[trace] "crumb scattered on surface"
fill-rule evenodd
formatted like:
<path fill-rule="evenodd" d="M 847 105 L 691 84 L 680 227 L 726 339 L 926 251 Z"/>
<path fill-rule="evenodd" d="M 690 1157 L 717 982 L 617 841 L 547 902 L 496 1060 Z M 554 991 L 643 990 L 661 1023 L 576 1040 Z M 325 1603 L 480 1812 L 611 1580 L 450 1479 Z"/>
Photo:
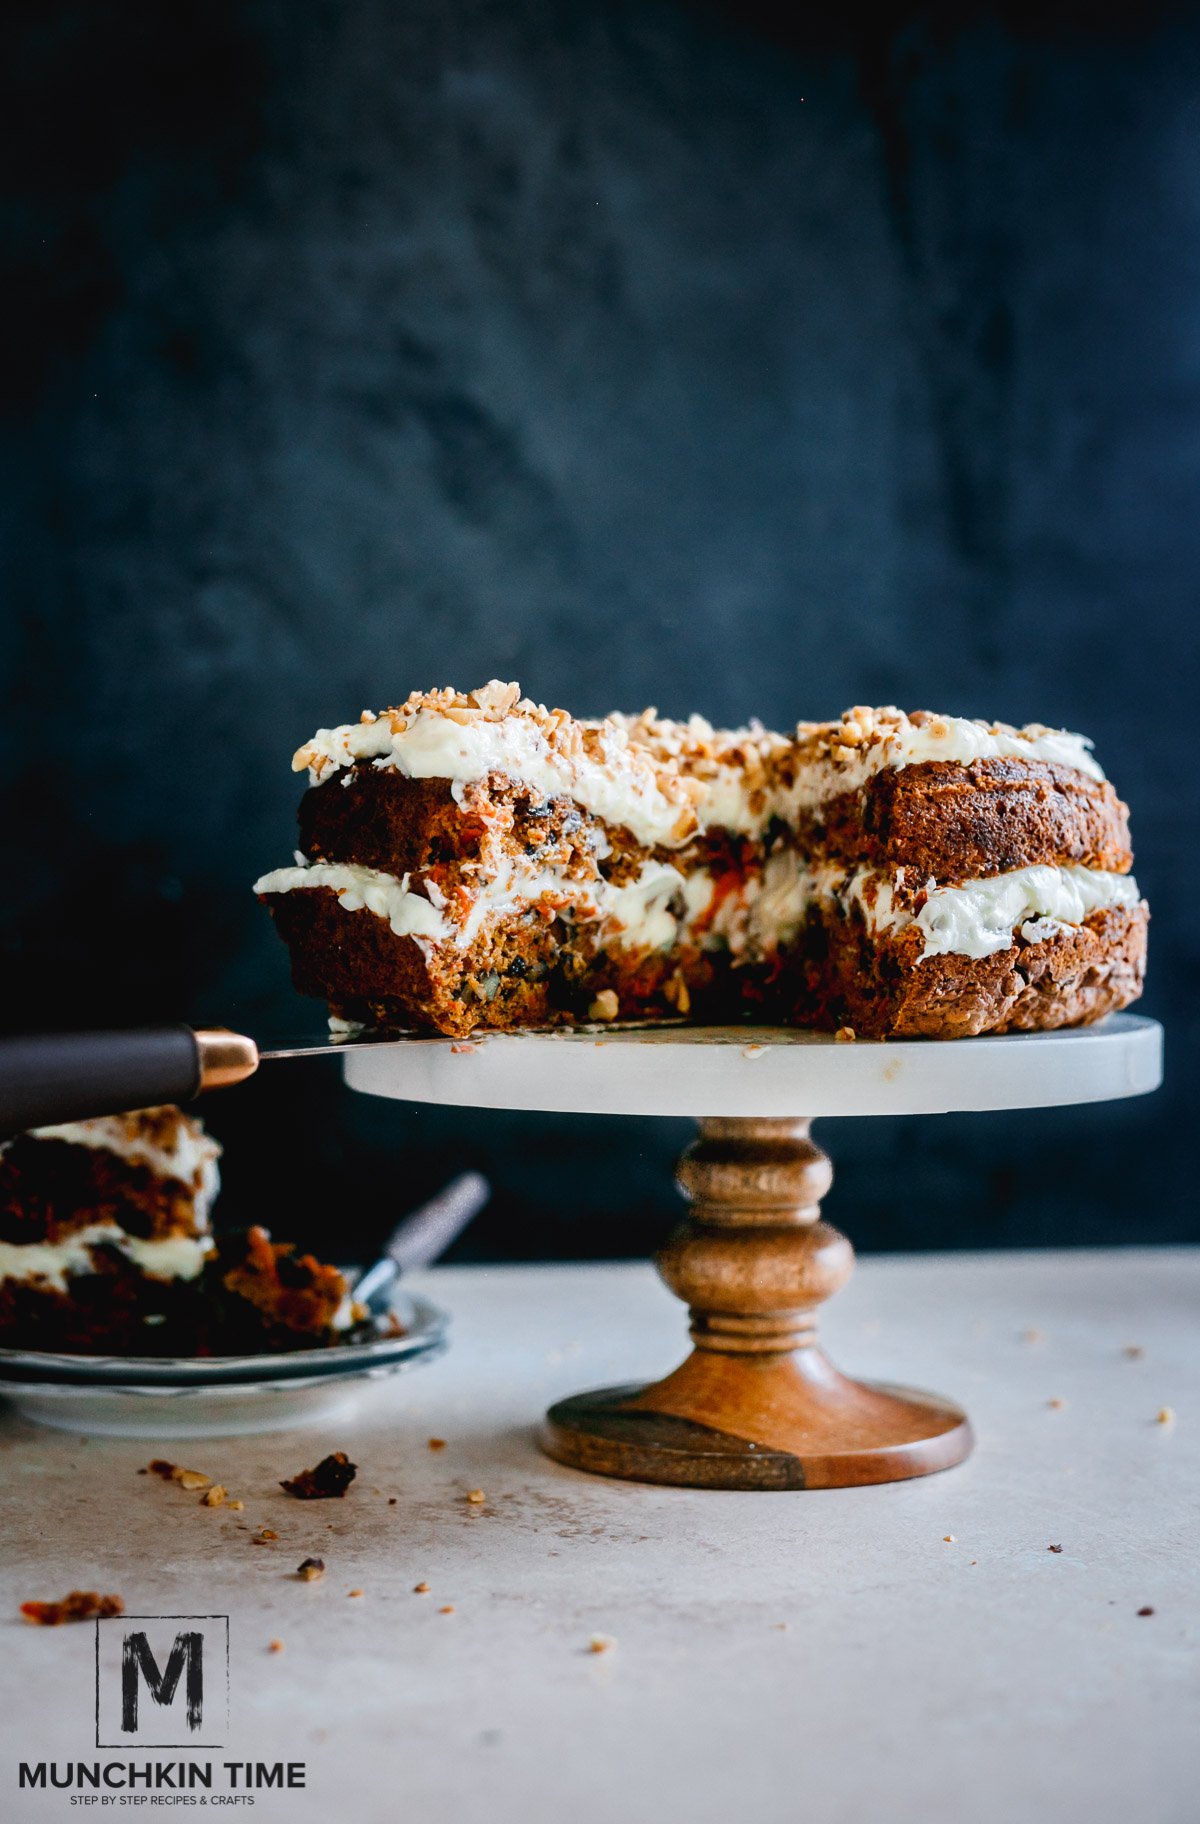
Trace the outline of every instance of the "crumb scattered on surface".
<path fill-rule="evenodd" d="M 1056 1396 L 1048 1399 L 1046 1403 L 1048 1408 L 1055 1410 L 1060 1410 L 1064 1408 L 1066 1404 L 1065 1400 L 1060 1397 Z"/>
<path fill-rule="evenodd" d="M 748 1045 L 742 1049 L 742 1057 L 749 1059 L 753 1059 L 766 1054 L 767 1047 L 762 1043 Z"/>
<path fill-rule="evenodd" d="M 1045 1333 L 1037 1327 L 1028 1326 L 1020 1334 L 1020 1340 L 1027 1344 L 1039 1344 L 1045 1340 Z"/>
<path fill-rule="evenodd" d="M 251 1542 L 257 1545 L 270 1544 L 278 1539 L 278 1534 L 273 1530 L 263 1527 L 252 1538 Z"/>
<path fill-rule="evenodd" d="M 392 1506 L 397 1505 L 397 1497 L 393 1496 L 388 1498 L 387 1505 Z"/>
<path fill-rule="evenodd" d="M 468 1504 L 475 1505 L 483 1505 L 486 1501 L 486 1493 L 481 1489 L 474 1489 L 467 1492 L 465 1499 Z"/>
<path fill-rule="evenodd" d="M 148 1471 L 166 1480 L 175 1482 L 188 1491 L 199 1491 L 213 1486 L 213 1479 L 204 1473 L 179 1466 L 163 1459 L 153 1459 L 148 1466 Z"/>
<path fill-rule="evenodd" d="M 429 1584 L 425 1581 L 421 1581 L 413 1586 L 414 1593 L 428 1593 L 430 1588 Z"/>
<path fill-rule="evenodd" d="M 275 1638 L 268 1643 L 268 1652 L 272 1654 L 277 1654 L 283 1652 L 284 1648 L 284 1644 L 281 1639 Z"/>
<path fill-rule="evenodd" d="M 616 1646 L 616 1640 L 608 1635 L 598 1633 L 591 1636 L 588 1643 L 588 1652 L 595 1654 L 600 1654 L 612 1651 Z M 786 1627 L 786 1623 L 779 1626 Z"/>
<path fill-rule="evenodd" d="M 450 1048 L 451 1054 L 467 1054 L 475 1052 L 481 1048 L 479 1042 L 461 1041 L 452 1044 Z"/>
<path fill-rule="evenodd" d="M 354 1588 L 348 1591 L 348 1598 L 354 1599 L 363 1597 L 364 1593 L 363 1588 Z"/>
<path fill-rule="evenodd" d="M 226 1505 L 230 1510 L 238 1512 L 244 1511 L 244 1502 L 239 1499 L 231 1499 L 226 1501 Z"/>
<path fill-rule="evenodd" d="M 1122 1353 L 1125 1358 L 1131 1360 L 1136 1360 L 1143 1359 L 1145 1355 L 1145 1350 L 1143 1346 L 1138 1344 L 1127 1344 L 1122 1348 Z"/>
<path fill-rule="evenodd" d="M 1157 1414 L 1155 1422 L 1161 1426 L 1169 1426 L 1174 1424 L 1176 1419 L 1175 1410 L 1169 1406 L 1163 1406 Z"/>
<path fill-rule="evenodd" d="M 1057 1554 L 1061 1554 L 1063 1550 L 1063 1547 L 1061 1543 L 1048 1544 L 1047 1550 L 1052 1553 Z"/>
<path fill-rule="evenodd" d="M 949 1543 L 957 1543 L 956 1537 L 952 1534 L 943 1535 L 944 1542 Z"/>
<path fill-rule="evenodd" d="M 849 1026 L 844 1026 L 837 1029 L 835 1033 L 835 1043 L 852 1043 L 856 1042 L 856 1033 L 854 1028 Z"/>
<path fill-rule="evenodd" d="M 1149 1605 L 1145 1605 L 1137 1611 L 1138 1617 L 1149 1617 L 1154 1615 L 1155 1611 L 1153 1607 Z"/>
<path fill-rule="evenodd" d="M 428 1448 L 432 1451 L 440 1451 L 446 1448 L 446 1440 L 439 1437 L 430 1437 L 428 1440 Z"/>
<path fill-rule="evenodd" d="M 30 1623 L 41 1626 L 55 1626 L 70 1622 L 118 1616 L 125 1612 L 124 1600 L 119 1596 L 75 1590 L 59 1601 L 27 1601 L 20 1604 L 20 1613 Z"/>
<path fill-rule="evenodd" d="M 219 1508 L 226 1502 L 226 1491 L 224 1487 L 218 1484 L 213 1484 L 202 1494 L 200 1504 L 212 1508 Z"/>
<path fill-rule="evenodd" d="M 306 1581 L 314 1581 L 323 1576 L 326 1568 L 324 1560 L 318 1557 L 306 1557 L 297 1568 L 297 1578 Z"/>
<path fill-rule="evenodd" d="M 451 1603 L 440 1607 L 438 1613 L 448 1615 L 455 1613 L 455 1607 Z"/>
<path fill-rule="evenodd" d="M 297 1476 L 282 1481 L 280 1485 L 291 1495 L 298 1499 L 342 1498 L 357 1474 L 357 1466 L 349 1460 L 345 1452 L 337 1451 L 326 1456 L 314 1468 L 301 1471 Z"/>

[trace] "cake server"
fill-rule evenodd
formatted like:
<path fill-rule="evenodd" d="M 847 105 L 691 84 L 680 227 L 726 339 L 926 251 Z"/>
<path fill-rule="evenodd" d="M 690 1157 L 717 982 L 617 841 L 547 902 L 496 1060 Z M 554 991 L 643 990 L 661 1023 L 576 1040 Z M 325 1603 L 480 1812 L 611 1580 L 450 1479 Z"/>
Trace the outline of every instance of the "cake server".
<path fill-rule="evenodd" d="M 311 1037 L 261 1050 L 252 1037 L 224 1029 L 193 1029 L 186 1025 L 164 1024 L 123 1030 L 38 1034 L 0 1038 L 0 1139 L 37 1127 L 171 1103 L 186 1103 L 205 1091 L 233 1085 L 253 1075 L 261 1062 L 311 1055 L 329 1055 L 357 1045 L 404 1043 L 403 1039 L 366 1035 L 351 1038 Z"/>

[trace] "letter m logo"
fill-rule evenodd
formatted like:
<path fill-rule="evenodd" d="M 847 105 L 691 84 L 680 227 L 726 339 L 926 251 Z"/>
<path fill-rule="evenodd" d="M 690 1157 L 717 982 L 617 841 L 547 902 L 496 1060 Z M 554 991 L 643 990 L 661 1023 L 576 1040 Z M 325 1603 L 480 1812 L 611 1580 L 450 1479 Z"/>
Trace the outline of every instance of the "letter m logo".
<path fill-rule="evenodd" d="M 165 1668 L 161 1672 L 144 1631 L 125 1635 L 122 1659 L 122 1731 L 136 1735 L 139 1727 L 139 1689 L 143 1681 L 154 1703 L 167 1708 L 174 1702 L 181 1676 L 185 1675 L 186 1718 L 189 1731 L 196 1732 L 201 1728 L 203 1713 L 203 1635 L 197 1632 L 181 1632 L 176 1635 Z"/>
<path fill-rule="evenodd" d="M 229 1729 L 229 1618 L 221 1615 L 134 1615 L 96 1619 L 96 1744 L 98 1748 L 218 1747 L 224 1743 Z"/>

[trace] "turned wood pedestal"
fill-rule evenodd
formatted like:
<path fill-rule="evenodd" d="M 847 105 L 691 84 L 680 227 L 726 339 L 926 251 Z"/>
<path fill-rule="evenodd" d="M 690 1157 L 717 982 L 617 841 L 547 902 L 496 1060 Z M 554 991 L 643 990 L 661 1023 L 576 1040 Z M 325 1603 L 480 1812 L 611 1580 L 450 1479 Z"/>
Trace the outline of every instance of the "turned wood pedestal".
<path fill-rule="evenodd" d="M 966 1457 L 974 1440 L 962 1410 L 930 1394 L 849 1380 L 829 1361 L 817 1342 L 816 1308 L 844 1285 L 854 1266 L 850 1241 L 820 1218 L 819 1204 L 833 1180 L 830 1160 L 812 1140 L 807 1119 L 708 1118 L 679 1161 L 676 1179 L 692 1210 L 655 1258 L 664 1283 L 689 1306 L 693 1351 L 672 1374 L 646 1387 L 617 1387 L 575 1396 L 550 1408 L 540 1440 L 551 1457 L 584 1470 L 641 1480 L 709 1487 L 798 1489 L 893 1481 L 948 1468 Z"/>
<path fill-rule="evenodd" d="M 851 1243 L 819 1217 L 833 1171 L 796 1108 L 814 1117 L 929 1114 L 1053 1106 L 1144 1094 L 1161 1082 L 1161 1029 L 1154 1021 L 1121 1013 L 1090 1029 L 944 1042 L 836 1043 L 832 1035 L 785 1029 L 664 1027 L 494 1034 L 462 1044 L 432 1037 L 348 1048 L 344 1066 L 350 1087 L 370 1093 L 432 1103 L 563 1112 L 701 1117 L 699 1138 L 684 1152 L 676 1175 L 691 1212 L 656 1257 L 662 1278 L 690 1310 L 693 1351 L 673 1373 L 653 1385 L 609 1388 L 560 1400 L 546 1416 L 541 1441 L 549 1455 L 578 1469 L 633 1479 L 713 1488 L 804 1489 L 895 1481 L 949 1468 L 969 1454 L 973 1438 L 964 1412 L 947 1400 L 901 1386 L 860 1383 L 838 1372 L 816 1342 L 816 1309 L 845 1283 L 854 1265 Z"/>

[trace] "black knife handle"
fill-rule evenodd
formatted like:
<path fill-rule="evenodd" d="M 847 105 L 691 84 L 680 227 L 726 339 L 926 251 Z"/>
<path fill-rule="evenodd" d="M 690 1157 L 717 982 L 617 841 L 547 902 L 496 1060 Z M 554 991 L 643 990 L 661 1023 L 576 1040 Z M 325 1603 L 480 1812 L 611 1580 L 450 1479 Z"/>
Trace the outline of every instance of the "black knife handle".
<path fill-rule="evenodd" d="M 0 1138 L 35 1127 L 190 1100 L 203 1088 L 237 1080 L 254 1070 L 258 1055 L 251 1041 L 229 1033 L 197 1033 L 185 1025 L 162 1025 L 135 1029 L 77 1034 L 40 1034 L 0 1039 Z"/>

